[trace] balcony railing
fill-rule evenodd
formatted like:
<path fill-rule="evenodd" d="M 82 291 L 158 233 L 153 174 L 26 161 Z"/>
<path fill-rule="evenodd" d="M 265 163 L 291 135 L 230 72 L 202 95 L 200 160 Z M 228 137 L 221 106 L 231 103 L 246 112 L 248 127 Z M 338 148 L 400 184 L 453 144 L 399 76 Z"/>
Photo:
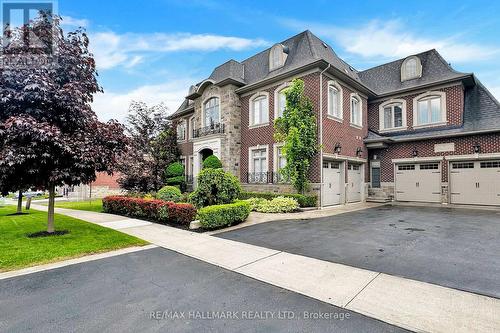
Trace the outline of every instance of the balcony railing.
<path fill-rule="evenodd" d="M 283 184 L 289 183 L 280 172 L 259 172 L 257 173 L 246 173 L 246 178 L 245 176 L 246 183 L 252 184 L 251 183 Z"/>
<path fill-rule="evenodd" d="M 197 138 L 213 134 L 223 134 L 224 132 L 224 124 L 222 123 L 215 123 L 208 126 L 200 128 L 193 130 L 193 138 Z"/>

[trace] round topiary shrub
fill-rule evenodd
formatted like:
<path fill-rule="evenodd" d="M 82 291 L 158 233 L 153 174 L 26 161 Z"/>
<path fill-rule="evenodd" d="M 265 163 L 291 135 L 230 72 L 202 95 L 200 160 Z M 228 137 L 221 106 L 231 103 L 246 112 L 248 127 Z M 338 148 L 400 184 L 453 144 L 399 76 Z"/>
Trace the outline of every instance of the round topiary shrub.
<path fill-rule="evenodd" d="M 211 205 L 215 205 L 231 203 L 238 198 L 241 192 L 241 187 L 237 178 L 233 175 L 221 169 L 203 169 L 198 176 L 196 189 L 189 197 L 189 201 L 197 207 L 203 207 Z"/>
<path fill-rule="evenodd" d="M 157 193 L 156 197 L 161 200 L 168 201 L 179 202 L 182 196 L 182 194 L 178 187 L 172 186 L 164 186 L 164 187 L 160 189 Z"/>
<path fill-rule="evenodd" d="M 179 162 L 176 162 L 169 164 L 165 171 L 165 174 L 166 178 L 170 178 L 182 176 L 184 175 L 184 166 Z"/>
<path fill-rule="evenodd" d="M 209 155 L 203 162 L 203 169 L 209 169 L 207 168 L 216 169 L 222 168 L 222 164 L 218 157 L 214 155 Z"/>

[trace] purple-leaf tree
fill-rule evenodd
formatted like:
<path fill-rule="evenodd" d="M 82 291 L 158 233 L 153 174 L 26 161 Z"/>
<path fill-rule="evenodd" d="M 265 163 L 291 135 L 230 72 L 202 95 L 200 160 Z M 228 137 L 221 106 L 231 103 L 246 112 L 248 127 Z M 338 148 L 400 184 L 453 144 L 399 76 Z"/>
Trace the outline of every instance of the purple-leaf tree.
<path fill-rule="evenodd" d="M 97 81 L 97 73 L 94 59 L 88 48 L 90 40 L 82 29 L 66 34 L 59 28 L 60 18 L 54 17 L 51 24 L 48 24 L 50 17 L 42 15 L 28 26 L 21 29 L 31 29 L 42 40 L 50 39 L 58 51 L 53 56 L 54 63 L 49 66 L 33 66 L 29 68 L 0 68 L 0 191 L 4 193 L 20 189 L 33 188 L 48 190 L 49 196 L 47 233 L 54 233 L 54 199 L 56 186 L 85 184 L 95 180 L 97 172 L 111 172 L 117 159 L 124 149 L 127 141 L 122 125 L 113 120 L 102 124 L 90 107 L 94 93 L 103 92 Z M 16 48 L 17 53 L 33 54 L 32 48 Z"/>

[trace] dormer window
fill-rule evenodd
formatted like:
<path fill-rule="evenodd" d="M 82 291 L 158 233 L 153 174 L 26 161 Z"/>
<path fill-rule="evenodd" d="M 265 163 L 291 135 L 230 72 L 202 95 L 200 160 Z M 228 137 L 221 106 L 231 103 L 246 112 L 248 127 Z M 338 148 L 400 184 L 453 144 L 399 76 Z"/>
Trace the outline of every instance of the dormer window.
<path fill-rule="evenodd" d="M 271 48 L 269 56 L 269 69 L 270 71 L 274 70 L 283 66 L 285 62 L 288 55 L 287 53 L 288 49 L 281 44 L 276 44 Z"/>
<path fill-rule="evenodd" d="M 422 67 L 420 59 L 416 56 L 410 56 L 403 61 L 401 68 L 401 81 L 412 80 L 410 79 L 420 78 L 422 75 Z"/>

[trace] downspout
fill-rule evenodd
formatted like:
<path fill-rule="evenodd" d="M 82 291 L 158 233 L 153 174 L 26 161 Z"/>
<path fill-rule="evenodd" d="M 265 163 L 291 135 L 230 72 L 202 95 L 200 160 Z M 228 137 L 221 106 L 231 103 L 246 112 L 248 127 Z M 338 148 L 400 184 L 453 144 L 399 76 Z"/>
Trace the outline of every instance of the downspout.
<path fill-rule="evenodd" d="M 320 203 L 319 201 L 320 210 L 323 206 L 323 185 L 324 187 L 323 180 L 323 73 L 327 71 L 331 66 L 330 62 L 327 67 L 322 71 L 320 73 L 320 104 L 319 102 L 320 107 L 319 132 L 320 155 Z"/>

